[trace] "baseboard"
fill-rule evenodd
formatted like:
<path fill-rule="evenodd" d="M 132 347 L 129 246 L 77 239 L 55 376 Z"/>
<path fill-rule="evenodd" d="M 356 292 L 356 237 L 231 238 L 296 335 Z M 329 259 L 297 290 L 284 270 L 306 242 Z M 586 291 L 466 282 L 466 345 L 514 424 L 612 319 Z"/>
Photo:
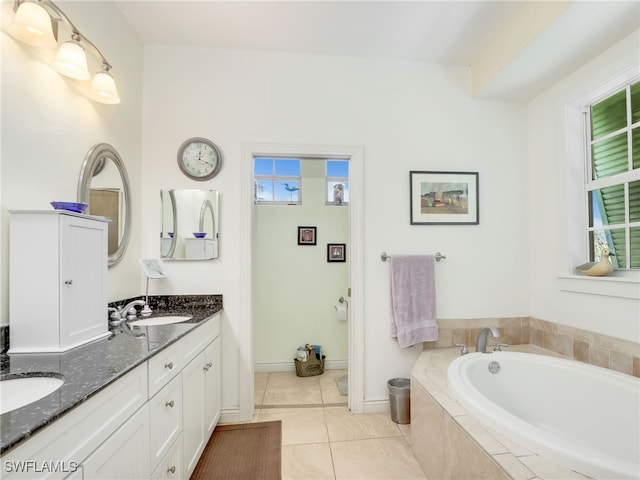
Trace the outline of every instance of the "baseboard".
<path fill-rule="evenodd" d="M 364 412 L 362 412 L 366 414 L 373 413 L 384 413 L 390 411 L 390 404 L 388 399 L 382 399 L 378 400 L 364 400 Z"/>
<path fill-rule="evenodd" d="M 254 364 L 254 372 L 258 373 L 285 372 L 290 371 L 295 371 L 295 366 L 293 361 L 284 362 L 258 363 Z M 348 369 L 348 362 L 346 359 L 342 360 L 325 360 L 325 370 Z"/>
<path fill-rule="evenodd" d="M 236 407 L 232 407 L 228 408 L 222 408 L 221 415 L 219 420 L 219 424 L 239 423 L 241 422 L 248 421 L 248 419 L 242 418 L 240 413 L 240 409 Z"/>

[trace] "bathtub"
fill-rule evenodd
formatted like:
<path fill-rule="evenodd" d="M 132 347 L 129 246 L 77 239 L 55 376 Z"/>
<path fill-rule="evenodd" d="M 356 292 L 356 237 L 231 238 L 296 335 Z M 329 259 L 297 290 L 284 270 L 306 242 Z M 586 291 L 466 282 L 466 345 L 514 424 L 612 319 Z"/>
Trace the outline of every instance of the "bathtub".
<path fill-rule="evenodd" d="M 566 359 L 519 352 L 495 352 L 490 354 L 476 353 L 460 356 L 448 366 L 447 377 L 449 387 L 455 397 L 473 416 L 529 450 L 578 472 L 599 479 L 640 479 L 640 379 L 613 371 Z"/>

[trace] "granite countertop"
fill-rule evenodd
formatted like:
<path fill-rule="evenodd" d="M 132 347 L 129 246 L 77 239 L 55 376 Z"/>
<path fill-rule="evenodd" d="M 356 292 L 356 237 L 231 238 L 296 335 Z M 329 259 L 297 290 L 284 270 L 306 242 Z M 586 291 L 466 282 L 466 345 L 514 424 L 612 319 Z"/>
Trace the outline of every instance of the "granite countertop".
<path fill-rule="evenodd" d="M 172 314 L 187 314 L 193 316 L 190 320 L 175 324 L 128 328 L 113 327 L 110 331 L 111 335 L 61 353 L 34 353 L 0 354 L 0 378 L 11 378 L 36 372 L 44 372 L 64 377 L 64 384 L 53 393 L 35 402 L 7 413 L 0 415 L 0 454 L 4 454 L 24 441 L 34 434 L 91 397 L 195 328 L 222 309 L 221 301 L 204 305 L 200 302 L 178 304 L 161 300 L 151 317 Z"/>

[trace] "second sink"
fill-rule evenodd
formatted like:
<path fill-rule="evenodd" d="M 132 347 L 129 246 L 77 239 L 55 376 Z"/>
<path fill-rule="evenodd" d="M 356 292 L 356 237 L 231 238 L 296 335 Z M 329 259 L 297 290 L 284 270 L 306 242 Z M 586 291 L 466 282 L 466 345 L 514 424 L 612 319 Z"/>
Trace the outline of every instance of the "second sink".
<path fill-rule="evenodd" d="M 183 322 L 189 320 L 194 317 L 190 316 L 170 315 L 172 316 L 163 316 L 147 318 L 132 321 L 127 324 L 133 326 L 154 326 L 165 325 Z"/>
<path fill-rule="evenodd" d="M 49 375 L 41 375 L 11 376 L 0 381 L 0 414 L 6 413 L 34 402 L 54 392 L 62 386 L 65 380 L 54 374 Z"/>

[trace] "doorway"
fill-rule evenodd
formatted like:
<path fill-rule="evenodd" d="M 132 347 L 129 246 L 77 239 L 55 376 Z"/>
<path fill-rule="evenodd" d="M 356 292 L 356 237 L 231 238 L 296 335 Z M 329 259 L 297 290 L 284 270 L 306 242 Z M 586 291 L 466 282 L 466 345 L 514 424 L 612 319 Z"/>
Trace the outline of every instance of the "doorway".
<path fill-rule="evenodd" d="M 254 225 L 253 158 L 259 157 L 320 158 L 336 158 L 348 160 L 350 173 L 350 200 L 348 208 L 348 241 L 350 260 L 348 264 L 348 287 L 352 293 L 350 297 L 345 296 L 349 302 L 347 327 L 348 335 L 348 359 L 347 363 L 348 379 L 348 407 L 354 413 L 362 413 L 364 408 L 363 387 L 363 344 L 362 297 L 363 273 L 362 268 L 363 244 L 362 225 L 363 193 L 362 189 L 363 151 L 361 147 L 312 146 L 264 144 L 248 144 L 243 146 L 243 158 L 242 169 L 243 183 L 242 210 L 245 221 L 242 237 L 246 254 L 241 274 L 241 290 L 252 300 L 244 304 L 241 313 L 241 336 L 246 342 L 247 347 L 240 352 L 246 360 L 240 373 L 240 384 L 239 399 L 241 416 L 251 418 L 254 406 L 254 347 L 255 337 L 253 293 L 253 261 L 255 236 Z"/>
<path fill-rule="evenodd" d="M 347 392 L 340 396 L 336 380 L 347 375 L 348 343 L 347 309 L 349 249 L 348 241 L 349 159 L 279 157 L 254 157 L 255 195 L 253 214 L 253 254 L 252 258 L 255 402 L 256 407 L 266 408 L 287 405 L 347 405 Z M 314 344 L 316 350 L 299 352 L 304 361 L 294 360 L 296 348 Z"/>

